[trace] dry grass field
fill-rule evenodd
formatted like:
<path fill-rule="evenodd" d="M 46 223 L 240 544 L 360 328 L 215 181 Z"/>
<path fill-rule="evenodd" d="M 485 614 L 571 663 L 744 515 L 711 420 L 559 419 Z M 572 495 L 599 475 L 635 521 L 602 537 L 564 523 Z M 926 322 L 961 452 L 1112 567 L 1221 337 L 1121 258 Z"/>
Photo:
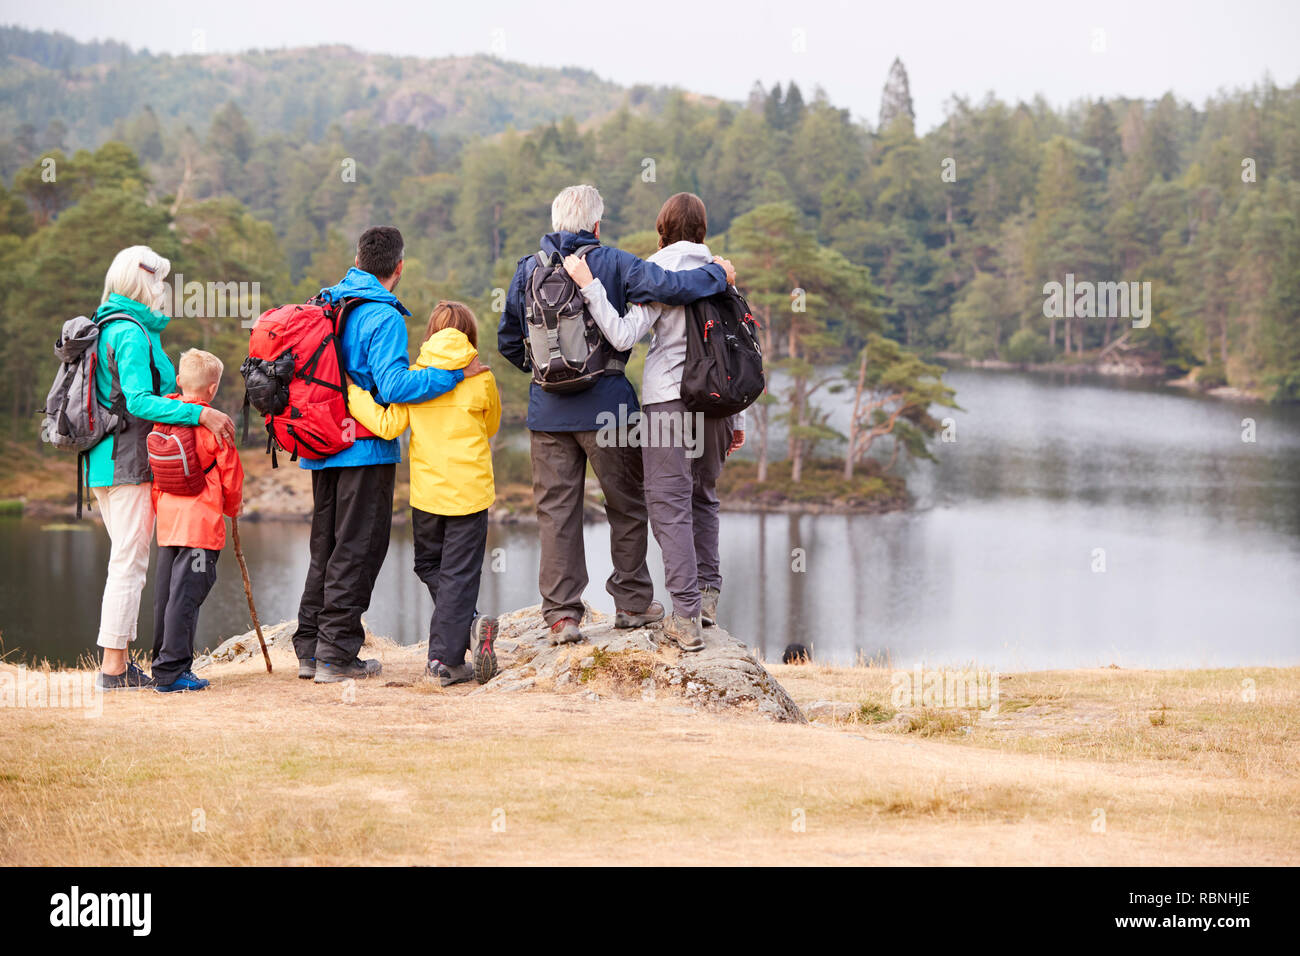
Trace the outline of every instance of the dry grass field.
<path fill-rule="evenodd" d="M 596 678 L 571 691 L 468 696 L 473 685 L 445 690 L 419 680 L 420 651 L 380 642 L 372 650 L 386 662 L 382 680 L 346 687 L 297 681 L 291 655 L 277 648 L 273 676 L 257 660 L 208 668 L 212 690 L 171 697 L 148 692 L 109 695 L 97 716 L 74 708 L 0 707 L 0 864 L 825 864 L 1020 864 L 1293 865 L 1300 862 L 1300 668 L 1151 672 L 1104 670 L 1003 675 L 997 712 L 926 709 L 894 713 L 890 671 L 872 667 L 772 666 L 773 672 L 814 719 L 809 725 L 776 724 L 750 716 L 694 710 L 666 692 L 648 700 Z M 15 667 L 0 664 L 0 688 L 18 686 Z"/>

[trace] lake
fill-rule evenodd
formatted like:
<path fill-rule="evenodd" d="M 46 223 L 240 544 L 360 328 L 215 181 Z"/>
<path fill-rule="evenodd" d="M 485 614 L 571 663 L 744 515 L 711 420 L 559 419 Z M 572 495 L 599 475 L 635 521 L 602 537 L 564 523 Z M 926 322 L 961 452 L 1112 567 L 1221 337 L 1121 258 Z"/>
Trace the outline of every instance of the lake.
<path fill-rule="evenodd" d="M 723 515 L 724 589 L 720 613 L 725 627 L 772 658 L 790 641 L 810 645 L 816 659 L 845 663 L 867 658 L 901 667 L 975 664 L 1004 671 L 1106 665 L 1155 668 L 1300 664 L 1300 409 L 1228 402 L 1185 394 L 1157 383 L 957 369 L 947 375 L 964 410 L 953 414 L 956 441 L 935 446 L 940 462 L 909 465 L 907 475 L 917 506 L 910 512 L 881 516 Z M 70 661 L 93 648 L 109 542 L 101 527 L 88 521 L 81 530 L 53 530 L 34 518 L 0 518 L 0 632 L 10 659 Z M 241 529 L 262 621 L 293 618 L 306 567 L 306 523 L 246 523 Z M 431 601 L 413 572 L 410 527 L 398 527 L 366 619 L 373 629 L 409 644 L 426 638 Z M 536 602 L 537 542 L 531 526 L 493 526 L 488 540 L 499 570 L 485 570 L 480 608 L 498 612 Z M 221 557 L 218 585 L 202 611 L 200 637 L 205 646 L 250 627 L 237 564 L 229 551 Z M 608 528 L 602 524 L 586 528 L 590 604 L 613 610 L 602 584 L 609 571 Z M 151 634 L 152 589 L 142 603 L 141 639 Z M 664 601 L 658 551 L 652 540 L 651 565 Z M 1254 419 L 1255 442 L 1242 441 L 1245 418 Z M 840 406 L 831 421 L 842 428 L 848 409 Z"/>

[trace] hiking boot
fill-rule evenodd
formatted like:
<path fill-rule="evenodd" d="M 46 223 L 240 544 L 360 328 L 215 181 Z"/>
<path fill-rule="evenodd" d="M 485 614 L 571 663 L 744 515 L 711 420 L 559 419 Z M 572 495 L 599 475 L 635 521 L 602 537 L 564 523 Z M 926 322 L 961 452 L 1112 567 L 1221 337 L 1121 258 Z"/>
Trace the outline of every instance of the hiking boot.
<path fill-rule="evenodd" d="M 702 626 L 707 627 L 713 627 L 717 625 L 717 612 L 720 595 L 720 590 L 713 588 L 701 588 L 702 609 L 700 617 Z"/>
<path fill-rule="evenodd" d="M 154 688 L 157 692 L 164 693 L 199 691 L 207 688 L 211 685 L 208 680 L 199 678 L 190 671 L 185 671 L 174 681 L 168 684 L 154 684 Z"/>
<path fill-rule="evenodd" d="M 576 619 L 566 617 L 555 622 L 550 628 L 550 641 L 552 645 L 556 645 L 579 642 L 584 639 Z"/>
<path fill-rule="evenodd" d="M 485 684 L 496 675 L 498 667 L 493 645 L 499 629 L 497 618 L 489 616 L 477 616 L 473 623 L 471 633 L 471 650 L 474 675 L 479 684 Z"/>
<path fill-rule="evenodd" d="M 96 679 L 96 687 L 103 691 L 126 690 L 135 690 L 154 687 L 154 680 L 133 662 L 128 662 L 126 670 L 120 674 L 114 675 L 107 675 L 101 671 Z"/>
<path fill-rule="evenodd" d="M 615 627 L 621 629 L 635 628 L 662 621 L 665 616 L 665 608 L 659 601 L 652 601 L 644 611 L 638 614 L 616 609 Z"/>
<path fill-rule="evenodd" d="M 430 660 L 426 666 L 426 677 L 432 679 L 436 677 L 439 681 L 440 685 L 444 687 L 467 682 L 475 678 L 476 674 L 475 664 L 468 662 L 463 662 L 459 665 L 449 666 L 436 660 Z"/>
<path fill-rule="evenodd" d="M 691 652 L 702 650 L 705 646 L 701 631 L 701 626 L 699 617 L 690 618 L 674 613 L 665 624 L 662 631 L 665 638 L 679 647 L 682 651 Z"/>
<path fill-rule="evenodd" d="M 359 657 L 348 663 L 344 664 L 334 664 L 317 661 L 314 679 L 314 683 L 334 683 L 343 682 L 350 679 L 366 679 L 379 674 L 382 670 L 382 665 L 378 660 L 372 659 L 364 660 Z"/>
<path fill-rule="evenodd" d="M 300 659 L 298 663 L 298 679 L 311 680 L 316 676 L 317 667 L 315 657 L 308 659 Z"/>

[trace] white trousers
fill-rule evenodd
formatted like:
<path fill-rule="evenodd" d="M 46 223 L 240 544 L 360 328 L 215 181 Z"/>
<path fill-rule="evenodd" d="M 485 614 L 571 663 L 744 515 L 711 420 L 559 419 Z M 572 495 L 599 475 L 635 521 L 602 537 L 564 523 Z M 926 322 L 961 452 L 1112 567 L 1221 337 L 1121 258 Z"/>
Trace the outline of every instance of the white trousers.
<path fill-rule="evenodd" d="M 100 626 L 97 644 L 103 648 L 124 649 L 136 638 L 140 603 L 146 580 L 155 518 L 151 501 L 151 484 L 147 482 L 94 488 L 93 492 L 111 542 L 111 549 L 106 582 L 102 601 Z"/>

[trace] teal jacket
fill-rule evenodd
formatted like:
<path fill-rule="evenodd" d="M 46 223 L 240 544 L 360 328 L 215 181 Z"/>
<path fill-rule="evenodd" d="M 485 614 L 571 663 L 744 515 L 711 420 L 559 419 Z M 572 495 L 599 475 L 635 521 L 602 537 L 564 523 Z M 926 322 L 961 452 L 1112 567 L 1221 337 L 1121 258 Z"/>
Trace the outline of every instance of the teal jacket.
<path fill-rule="evenodd" d="M 96 324 L 112 315 L 125 314 L 136 321 L 119 320 L 103 325 L 98 344 L 95 378 L 97 396 L 102 406 L 111 407 L 116 403 L 124 404 L 127 413 L 125 426 L 118 434 L 107 436 L 88 452 L 86 481 L 89 487 L 104 487 L 122 484 L 138 484 L 151 480 L 146 444 L 153 423 L 197 425 L 202 406 L 162 397 L 177 390 L 175 368 L 162 347 L 159 335 L 169 322 L 169 317 L 121 295 L 113 294 L 94 314 Z M 159 388 L 155 392 L 150 359 L 159 376 Z"/>

